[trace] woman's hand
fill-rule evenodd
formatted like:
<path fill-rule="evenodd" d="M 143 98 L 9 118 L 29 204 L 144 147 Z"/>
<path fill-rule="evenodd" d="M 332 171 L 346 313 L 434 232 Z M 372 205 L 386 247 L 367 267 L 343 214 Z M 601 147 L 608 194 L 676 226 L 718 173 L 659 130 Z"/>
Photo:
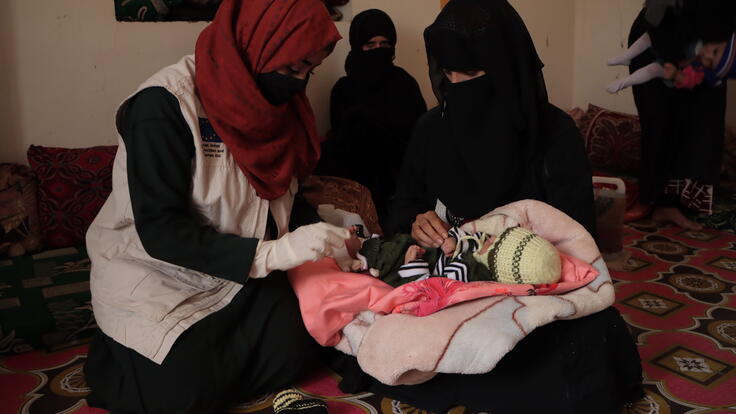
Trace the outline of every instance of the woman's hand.
<path fill-rule="evenodd" d="M 439 218 L 435 211 L 429 211 L 425 213 L 417 215 L 412 227 L 411 235 L 421 246 L 428 247 L 432 247 L 436 248 L 440 247 L 448 236 L 448 231 L 451 227 Z"/>
<path fill-rule="evenodd" d="M 349 230 L 326 223 L 318 223 L 300 227 L 293 232 L 288 233 L 279 239 L 268 241 L 261 241 L 257 248 L 253 263 L 251 267 L 250 276 L 255 278 L 264 277 L 275 270 L 288 270 L 310 261 L 316 261 L 328 256 L 332 256 L 336 250 L 345 248 L 345 243 L 351 236 Z"/>

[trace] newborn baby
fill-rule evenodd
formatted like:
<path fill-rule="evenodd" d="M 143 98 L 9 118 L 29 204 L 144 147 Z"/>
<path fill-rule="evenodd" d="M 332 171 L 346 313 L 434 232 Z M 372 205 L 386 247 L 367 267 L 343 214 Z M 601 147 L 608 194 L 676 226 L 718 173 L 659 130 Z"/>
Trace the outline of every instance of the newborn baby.
<path fill-rule="evenodd" d="M 361 227 L 350 227 L 352 236 L 346 243 L 348 259 L 338 261 L 344 271 L 367 272 L 394 287 L 431 277 L 445 277 L 463 282 L 488 281 L 511 284 L 550 284 L 559 281 L 561 273 L 561 260 L 558 250 L 546 240 L 522 227 L 510 227 L 496 237 L 482 233 L 469 234 L 457 227 L 451 228 L 448 237 L 440 248 L 425 249 L 420 246 L 407 234 L 399 234 L 386 239 L 376 237 L 366 238 Z"/>

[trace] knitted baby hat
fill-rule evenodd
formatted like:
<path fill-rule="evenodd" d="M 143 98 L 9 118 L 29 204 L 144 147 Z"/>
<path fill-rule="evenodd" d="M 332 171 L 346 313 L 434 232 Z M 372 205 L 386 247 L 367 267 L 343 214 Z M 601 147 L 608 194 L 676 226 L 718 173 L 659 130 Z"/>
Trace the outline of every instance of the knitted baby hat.
<path fill-rule="evenodd" d="M 523 227 L 513 227 L 506 230 L 493 241 L 488 251 L 482 254 L 478 253 L 474 254 L 475 259 L 488 267 L 492 275 L 496 276 L 498 282 L 509 284 L 548 284 L 558 282 L 561 276 L 561 260 L 558 250 L 549 242 Z"/>

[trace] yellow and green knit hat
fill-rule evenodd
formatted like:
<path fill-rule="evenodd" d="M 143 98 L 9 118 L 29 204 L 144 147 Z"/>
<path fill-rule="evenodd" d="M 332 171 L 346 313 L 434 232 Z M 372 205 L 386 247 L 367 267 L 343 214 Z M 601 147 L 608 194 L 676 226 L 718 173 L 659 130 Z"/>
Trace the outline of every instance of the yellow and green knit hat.
<path fill-rule="evenodd" d="M 492 275 L 496 277 L 498 282 L 509 284 L 548 284 L 558 282 L 561 276 L 561 259 L 558 251 L 551 243 L 532 232 L 522 227 L 513 227 L 506 230 L 493 241 L 487 252 L 483 253 L 474 253 L 475 260 L 487 266 Z"/>

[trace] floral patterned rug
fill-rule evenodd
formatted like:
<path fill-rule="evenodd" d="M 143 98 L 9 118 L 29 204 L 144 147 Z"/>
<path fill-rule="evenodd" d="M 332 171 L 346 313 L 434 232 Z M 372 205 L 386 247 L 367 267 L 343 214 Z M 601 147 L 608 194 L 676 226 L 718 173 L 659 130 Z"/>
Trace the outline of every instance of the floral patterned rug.
<path fill-rule="evenodd" d="M 629 224 L 625 230 L 625 257 L 611 266 L 617 292 L 617 308 L 622 312 L 637 342 L 644 367 L 646 395 L 644 399 L 624 409 L 623 414 L 663 414 L 728 413 L 736 411 L 736 235 L 718 230 L 688 231 L 669 226 L 661 227 L 649 220 Z M 0 413 L 53 414 L 57 413 L 100 414 L 105 412 L 87 407 L 84 399 L 89 391 L 82 373 L 87 347 L 83 345 L 56 352 L 36 351 L 0 358 Z M 340 377 L 324 369 L 315 373 L 295 388 L 302 394 L 326 400 L 332 414 L 391 414 L 414 413 L 420 411 L 400 402 L 367 393 L 352 395 L 342 393 L 337 386 Z M 271 414 L 273 394 L 230 409 L 231 414 L 248 413 Z M 459 414 L 469 410 L 457 406 L 451 414 Z"/>
<path fill-rule="evenodd" d="M 726 413 L 736 411 L 736 235 L 718 230 L 686 231 L 671 226 L 661 227 L 650 221 L 641 221 L 627 226 L 625 236 L 625 248 L 628 259 L 622 263 L 610 266 L 617 293 L 617 307 L 624 316 L 637 342 L 644 369 L 646 398 L 625 411 L 629 413 L 662 413 L 673 414 L 696 413 Z"/>

